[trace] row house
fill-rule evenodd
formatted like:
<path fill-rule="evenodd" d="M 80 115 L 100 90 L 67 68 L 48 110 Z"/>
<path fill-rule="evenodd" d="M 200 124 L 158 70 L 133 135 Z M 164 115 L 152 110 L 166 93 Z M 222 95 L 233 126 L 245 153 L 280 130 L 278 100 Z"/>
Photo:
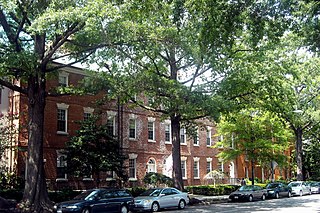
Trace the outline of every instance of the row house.
<path fill-rule="evenodd" d="M 72 95 L 48 97 L 45 110 L 44 139 L 44 152 L 45 174 L 49 188 L 58 189 L 65 187 L 70 187 L 78 189 L 83 189 L 95 187 L 95 177 L 91 176 L 77 178 L 71 177 L 66 173 L 67 164 L 66 160 L 65 143 L 74 135 L 79 127 L 78 122 L 97 112 L 103 112 L 103 120 L 114 134 L 119 136 L 122 148 L 127 157 L 125 164 L 129 178 L 125 186 L 142 186 L 144 176 L 149 172 L 156 172 L 171 176 L 172 172 L 172 149 L 170 120 L 162 120 L 159 115 L 139 108 L 126 105 L 119 106 L 116 101 L 111 101 L 97 107 L 96 101 L 104 96 L 102 94 L 78 96 Z M 218 139 L 214 123 L 204 119 L 199 121 L 199 126 L 196 137 L 188 136 L 185 129 L 181 129 L 180 133 L 181 147 L 181 165 L 184 183 L 186 185 L 192 185 L 209 184 L 210 180 L 205 179 L 205 175 L 213 170 L 220 170 L 226 174 L 226 182 L 235 183 L 238 178 L 247 177 L 250 166 L 241 158 L 229 163 L 224 163 L 216 157 L 220 150 L 212 147 Z M 19 114 L 19 118 L 16 122 L 20 132 L 13 144 L 19 149 L 12 149 L 7 155 L 7 162 L 11 161 L 10 168 L 23 177 L 25 173 L 25 162 L 27 154 L 27 141 L 26 132 L 23 128 L 27 122 L 27 100 L 25 96 L 2 88 L 1 95 L 1 110 Z M 85 77 L 86 73 L 82 69 L 74 68 L 65 68 L 55 77 L 50 78 L 47 82 L 47 90 L 60 86 L 77 85 L 79 81 Z M 100 177 L 100 186 L 109 186 L 114 183 L 115 178 L 113 172 L 104 172 Z M 257 170 L 256 175 L 261 177 L 262 172 Z M 140 96 L 143 100 L 147 102 L 147 99 Z"/>

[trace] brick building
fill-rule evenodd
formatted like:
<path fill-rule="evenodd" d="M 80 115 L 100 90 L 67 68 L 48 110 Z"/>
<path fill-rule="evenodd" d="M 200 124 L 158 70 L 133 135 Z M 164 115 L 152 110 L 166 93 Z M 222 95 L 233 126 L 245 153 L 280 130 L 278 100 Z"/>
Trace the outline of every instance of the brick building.
<path fill-rule="evenodd" d="M 65 187 L 82 188 L 80 189 L 95 187 L 95 177 L 91 176 L 76 178 L 70 178 L 66 172 L 66 157 L 64 152 L 65 144 L 79 127 L 77 122 L 101 109 L 104 113 L 103 119 L 115 134 L 120 134 L 122 148 L 128 158 L 125 164 L 130 180 L 124 185 L 129 186 L 143 186 L 142 180 L 147 172 L 158 172 L 170 176 L 172 163 L 171 154 L 171 136 L 169 120 L 160 120 L 160 116 L 136 107 L 118 106 L 116 101 L 108 102 L 98 108 L 95 101 L 102 97 L 102 93 L 97 95 L 72 96 L 48 97 L 45 110 L 44 151 L 45 172 L 48 186 L 53 189 L 57 189 Z M 212 170 L 221 170 L 227 175 L 224 181 L 230 183 L 235 183 L 238 178 L 249 177 L 250 166 L 243 157 L 229 163 L 222 163 L 216 156 L 219 150 L 211 147 L 217 140 L 214 124 L 206 120 L 201 120 L 201 128 L 198 128 L 198 136 L 192 138 L 187 135 L 185 129 L 181 129 L 181 162 L 184 184 L 189 185 L 207 184 L 209 182 L 203 177 Z M 20 94 L 3 88 L 1 94 L 1 110 L 20 114 L 19 119 L 14 121 L 19 125 L 20 132 L 13 144 L 17 149 L 11 149 L 6 155 L 9 167 L 21 176 L 25 176 L 25 164 L 27 145 L 26 131 L 23 127 L 26 123 L 27 102 L 26 97 Z M 83 70 L 76 68 L 66 68 L 55 77 L 49 79 L 47 85 L 48 90 L 59 86 L 75 85 L 86 75 Z M 113 172 L 106 172 L 100 176 L 100 185 L 110 186 L 114 180 Z M 256 168 L 256 176 L 262 179 L 263 170 Z M 141 100 L 148 101 L 141 96 Z"/>

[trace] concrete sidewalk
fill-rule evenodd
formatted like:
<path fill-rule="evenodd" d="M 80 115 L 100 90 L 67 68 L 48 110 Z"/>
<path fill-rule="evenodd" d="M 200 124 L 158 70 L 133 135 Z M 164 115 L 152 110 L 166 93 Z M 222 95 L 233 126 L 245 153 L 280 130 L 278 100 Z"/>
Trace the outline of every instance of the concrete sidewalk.
<path fill-rule="evenodd" d="M 208 205 L 216 203 L 225 203 L 229 201 L 229 195 L 210 196 L 198 195 L 192 194 L 189 194 L 190 200 L 190 205 Z"/>

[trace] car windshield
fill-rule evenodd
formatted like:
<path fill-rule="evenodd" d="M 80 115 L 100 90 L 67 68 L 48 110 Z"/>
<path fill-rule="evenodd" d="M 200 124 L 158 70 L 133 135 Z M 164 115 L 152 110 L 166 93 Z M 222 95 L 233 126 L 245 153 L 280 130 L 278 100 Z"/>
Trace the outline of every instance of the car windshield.
<path fill-rule="evenodd" d="M 312 186 L 319 186 L 320 184 L 317 182 L 309 184 Z"/>
<path fill-rule="evenodd" d="M 290 183 L 289 185 L 292 187 L 296 187 L 300 186 L 300 183 Z"/>
<path fill-rule="evenodd" d="M 144 192 L 141 194 L 139 195 L 142 196 L 149 196 L 156 197 L 160 195 L 161 189 L 148 189 L 148 190 Z"/>
<path fill-rule="evenodd" d="M 246 186 L 242 186 L 237 190 L 240 191 L 252 191 L 253 189 L 254 188 L 250 185 L 244 185 Z"/>
<path fill-rule="evenodd" d="M 273 189 L 278 187 L 279 185 L 280 184 L 273 183 L 271 184 L 267 184 L 269 185 L 265 188 L 269 189 Z"/>
<path fill-rule="evenodd" d="M 89 191 L 85 191 L 73 198 L 73 200 L 91 200 L 95 198 L 97 193 L 97 191 L 95 190 L 87 190 Z"/>

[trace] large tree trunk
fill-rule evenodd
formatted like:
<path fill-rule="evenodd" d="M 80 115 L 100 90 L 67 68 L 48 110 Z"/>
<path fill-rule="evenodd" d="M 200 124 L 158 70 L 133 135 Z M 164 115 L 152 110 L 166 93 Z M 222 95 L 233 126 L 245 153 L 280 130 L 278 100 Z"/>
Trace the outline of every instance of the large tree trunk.
<path fill-rule="evenodd" d="M 44 119 L 45 97 L 45 80 L 37 75 L 29 78 L 28 83 L 28 114 L 29 118 L 28 129 L 28 153 L 26 165 L 26 179 L 23 199 L 24 209 L 29 212 L 51 212 L 52 204 L 49 199 L 46 186 L 44 169 L 43 156 L 43 137 Z"/>
<path fill-rule="evenodd" d="M 180 142 L 180 116 L 172 116 L 171 119 L 172 142 L 172 148 L 173 168 L 173 175 L 174 185 L 177 189 L 182 190 L 184 189 L 183 181 L 182 176 L 181 161 Z"/>
<path fill-rule="evenodd" d="M 296 140 L 296 154 L 297 172 L 297 180 L 301 180 L 300 181 L 304 180 L 304 176 L 303 157 L 303 150 L 302 145 L 303 147 L 302 139 L 303 131 L 300 127 L 296 128 L 294 132 L 295 132 Z"/>

